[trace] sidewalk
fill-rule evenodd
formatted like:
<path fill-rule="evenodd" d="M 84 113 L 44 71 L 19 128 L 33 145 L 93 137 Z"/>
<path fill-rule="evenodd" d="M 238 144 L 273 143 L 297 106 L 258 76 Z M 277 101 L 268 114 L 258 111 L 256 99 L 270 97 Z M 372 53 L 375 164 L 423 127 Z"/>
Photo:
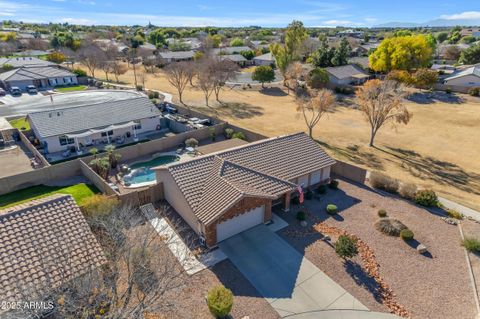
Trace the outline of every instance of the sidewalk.
<path fill-rule="evenodd" d="M 469 217 L 476 220 L 480 222 L 480 212 L 474 210 L 442 197 L 438 197 L 438 201 L 439 200 L 441 204 L 450 209 L 457 211 L 462 214 L 466 217 Z"/>

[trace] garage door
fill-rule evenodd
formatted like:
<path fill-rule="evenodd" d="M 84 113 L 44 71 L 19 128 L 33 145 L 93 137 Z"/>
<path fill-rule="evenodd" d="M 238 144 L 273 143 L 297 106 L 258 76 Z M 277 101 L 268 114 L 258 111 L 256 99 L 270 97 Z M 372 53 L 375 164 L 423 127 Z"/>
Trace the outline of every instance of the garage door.
<path fill-rule="evenodd" d="M 219 242 L 230 237 L 259 224 L 263 223 L 264 214 L 265 206 L 261 206 L 246 212 L 243 214 L 228 220 L 217 225 L 217 242 Z"/>

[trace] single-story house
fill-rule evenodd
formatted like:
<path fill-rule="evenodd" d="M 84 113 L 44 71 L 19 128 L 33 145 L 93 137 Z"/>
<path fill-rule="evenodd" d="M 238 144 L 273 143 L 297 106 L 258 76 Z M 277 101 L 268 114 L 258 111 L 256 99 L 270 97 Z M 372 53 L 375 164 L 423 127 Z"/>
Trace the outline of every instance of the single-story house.
<path fill-rule="evenodd" d="M 378 48 L 379 44 L 380 43 L 366 43 L 368 44 L 363 44 L 353 49 L 351 53 L 352 53 L 352 56 L 363 56 L 367 55 L 370 50 Z"/>
<path fill-rule="evenodd" d="M 264 65 L 270 66 L 271 65 L 275 65 L 275 59 L 272 54 L 271 52 L 264 54 L 253 58 L 253 64 L 257 66 Z"/>
<path fill-rule="evenodd" d="M 9 65 L 15 68 L 39 67 L 54 66 L 58 66 L 58 65 L 52 62 L 39 59 L 35 57 L 29 57 L 22 57 L 4 58 L 0 58 L 0 68 L 5 65 Z"/>
<path fill-rule="evenodd" d="M 249 47 L 247 46 L 240 46 L 236 47 L 225 47 L 212 49 L 212 52 L 216 55 L 223 55 L 221 54 L 227 55 L 238 54 L 243 51 L 249 51 L 253 50 Z"/>
<path fill-rule="evenodd" d="M 348 64 L 348 65 L 333 67 L 329 67 L 325 68 L 329 75 L 329 80 L 331 84 L 338 85 L 356 85 L 361 84 L 367 81 L 371 77 L 365 71 L 356 65 Z"/>
<path fill-rule="evenodd" d="M 195 232 L 204 239 L 207 246 L 212 247 L 223 240 L 261 223 L 270 223 L 272 216 L 272 207 L 279 205 L 284 210 L 289 210 L 291 197 L 297 190 L 299 186 L 305 189 L 327 182 L 330 178 L 330 169 L 335 162 L 318 144 L 303 133 L 294 134 L 266 139 L 197 157 L 191 160 L 155 167 L 157 182 L 163 183 L 165 198 Z"/>
<path fill-rule="evenodd" d="M 106 259 L 100 245 L 96 239 L 75 200 L 70 195 L 58 194 L 25 203 L 11 208 L 0 210 L 0 276 L 2 284 L 0 291 L 0 300 L 7 301 L 23 300 L 40 295 L 47 295 L 50 290 L 60 287 L 61 285 L 106 263 Z M 2 308 L 0 313 L 6 309 Z"/>
<path fill-rule="evenodd" d="M 251 45 L 252 48 L 256 49 L 260 49 L 269 48 L 269 43 L 265 41 L 253 40 L 251 41 L 249 41 Z"/>
<path fill-rule="evenodd" d="M 359 66 L 364 69 L 364 70 L 369 69 L 369 58 L 364 56 L 361 56 L 357 57 L 352 57 L 348 59 L 348 63 L 351 64 L 353 64 Z"/>
<path fill-rule="evenodd" d="M 253 62 L 248 60 L 245 57 L 240 54 L 232 54 L 230 55 L 223 55 L 217 56 L 221 59 L 219 60 L 228 60 L 235 63 L 241 67 L 244 67 L 251 64 Z"/>
<path fill-rule="evenodd" d="M 7 90 L 8 90 L 12 87 L 19 87 L 20 89 L 25 91 L 29 85 L 33 85 L 39 89 L 44 89 L 62 85 L 71 85 L 78 84 L 77 75 L 65 69 L 55 66 L 45 66 L 43 67 L 27 67 L 17 68 L 0 74 L 0 86 Z"/>
<path fill-rule="evenodd" d="M 193 50 L 197 50 L 202 46 L 202 42 L 197 38 L 189 37 L 191 38 L 180 38 L 182 39 L 168 38 L 166 40 L 167 44 L 172 44 L 179 41 L 189 46 Z"/>
<path fill-rule="evenodd" d="M 183 61 L 188 61 L 193 60 L 193 58 L 195 54 L 195 52 L 191 50 L 187 51 L 170 51 L 160 52 L 158 53 L 163 60 L 167 64 L 174 62 Z"/>
<path fill-rule="evenodd" d="M 448 77 L 444 79 L 444 84 L 447 85 L 466 87 L 480 87 L 480 65 L 476 65 L 462 71 L 455 73 Z"/>
<path fill-rule="evenodd" d="M 76 149 L 77 153 L 83 153 L 82 147 L 105 144 L 123 143 L 138 140 L 138 134 L 152 132 L 161 129 L 161 113 L 153 103 L 145 96 L 122 100 L 105 102 L 95 104 L 62 108 L 58 106 L 52 110 L 29 113 L 27 118 L 36 137 L 44 147 L 45 153 L 52 153 L 64 151 L 68 149 Z"/>

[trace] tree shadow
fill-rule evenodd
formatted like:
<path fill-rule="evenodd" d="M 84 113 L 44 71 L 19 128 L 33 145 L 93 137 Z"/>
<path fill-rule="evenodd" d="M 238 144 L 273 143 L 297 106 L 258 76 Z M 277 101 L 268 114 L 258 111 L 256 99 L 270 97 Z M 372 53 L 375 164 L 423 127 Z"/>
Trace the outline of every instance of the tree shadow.
<path fill-rule="evenodd" d="M 380 292 L 381 288 L 375 280 L 375 279 L 365 272 L 361 265 L 357 263 L 347 259 L 344 263 L 345 270 L 352 278 L 357 285 L 364 288 L 370 293 L 371 293 L 375 300 L 380 303 L 382 302 Z"/>
<path fill-rule="evenodd" d="M 237 102 L 223 102 L 220 108 L 215 109 L 219 115 L 228 116 L 234 117 L 240 119 L 245 119 L 252 118 L 256 116 L 264 115 L 264 109 L 261 107 L 253 105 L 247 103 Z"/>
<path fill-rule="evenodd" d="M 260 90 L 259 89 L 259 93 L 270 96 L 274 96 L 281 97 L 289 95 L 286 92 L 280 88 L 276 87 L 271 87 L 269 88 L 264 88 Z"/>
<path fill-rule="evenodd" d="M 350 145 L 345 148 L 337 147 L 321 141 L 320 140 L 316 140 L 321 146 L 350 161 L 356 164 L 364 165 L 372 169 L 381 170 L 384 168 L 381 159 L 373 153 L 362 151 L 359 145 L 355 144 Z"/>
<path fill-rule="evenodd" d="M 465 99 L 462 97 L 452 93 L 448 93 L 439 91 L 432 92 L 426 91 L 424 92 L 417 92 L 410 94 L 407 98 L 407 100 L 420 104 L 431 104 L 440 102 L 445 103 L 457 104 L 464 103 Z"/>

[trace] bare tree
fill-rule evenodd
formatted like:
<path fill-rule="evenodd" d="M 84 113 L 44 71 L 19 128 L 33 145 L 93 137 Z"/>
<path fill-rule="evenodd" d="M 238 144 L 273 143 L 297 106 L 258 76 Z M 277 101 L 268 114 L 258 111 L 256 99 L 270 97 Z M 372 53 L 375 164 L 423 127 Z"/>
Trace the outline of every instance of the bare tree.
<path fill-rule="evenodd" d="M 176 88 L 178 93 L 180 102 L 185 105 L 182 98 L 184 90 L 189 82 L 190 74 L 190 67 L 189 62 L 174 62 L 170 64 L 165 68 L 165 73 L 170 84 Z"/>
<path fill-rule="evenodd" d="M 124 74 L 128 71 L 128 67 L 120 61 L 119 60 L 115 60 L 112 64 L 112 73 L 114 74 L 116 82 L 118 83 L 119 81 L 119 76 Z"/>
<path fill-rule="evenodd" d="M 318 91 L 311 91 L 304 96 L 299 98 L 298 103 L 297 110 L 303 117 L 306 125 L 308 129 L 310 138 L 313 138 L 313 128 L 317 125 L 319 121 L 326 113 L 330 112 L 335 103 L 335 97 L 331 90 L 326 89 L 322 89 Z"/>
<path fill-rule="evenodd" d="M 413 115 L 407 111 L 407 107 L 403 104 L 403 100 L 406 94 L 403 85 L 395 81 L 388 80 L 384 81 L 376 79 L 366 82 L 362 87 L 357 90 L 356 97 L 357 102 L 371 127 L 371 133 L 369 146 L 374 146 L 374 139 L 379 129 L 385 124 L 389 122 L 394 123 L 400 123 L 407 124 Z"/>
<path fill-rule="evenodd" d="M 299 84 L 304 72 L 302 65 L 300 62 L 296 61 L 296 62 L 291 63 L 287 68 L 285 72 L 285 82 L 287 87 L 289 91 L 292 90 L 295 92 L 297 91 Z"/>
<path fill-rule="evenodd" d="M 4 56 L 7 57 L 14 53 L 16 49 L 16 45 L 10 42 L 0 42 L 0 56 Z"/>
<path fill-rule="evenodd" d="M 219 97 L 220 92 L 225 83 L 235 77 L 235 75 L 239 68 L 237 64 L 231 61 L 227 60 L 221 60 L 215 62 L 212 69 L 213 81 L 213 90 L 215 94 L 216 100 L 218 102 L 220 102 Z"/>
<path fill-rule="evenodd" d="M 189 83 L 191 87 L 193 87 L 195 86 L 193 82 L 193 80 L 198 73 L 198 66 L 196 62 L 194 61 L 190 61 L 189 63 L 188 61 L 188 66 L 187 71 Z"/>
<path fill-rule="evenodd" d="M 203 92 L 205 97 L 206 106 L 209 106 L 209 99 L 212 93 L 214 92 L 215 84 L 214 74 L 215 62 L 212 58 L 204 57 L 199 61 L 198 68 L 198 85 Z"/>
<path fill-rule="evenodd" d="M 81 47 L 77 52 L 77 58 L 79 62 L 86 66 L 90 73 L 92 77 L 95 77 L 95 70 L 101 68 L 101 66 L 105 60 L 105 54 L 94 42 L 87 43 Z"/>

